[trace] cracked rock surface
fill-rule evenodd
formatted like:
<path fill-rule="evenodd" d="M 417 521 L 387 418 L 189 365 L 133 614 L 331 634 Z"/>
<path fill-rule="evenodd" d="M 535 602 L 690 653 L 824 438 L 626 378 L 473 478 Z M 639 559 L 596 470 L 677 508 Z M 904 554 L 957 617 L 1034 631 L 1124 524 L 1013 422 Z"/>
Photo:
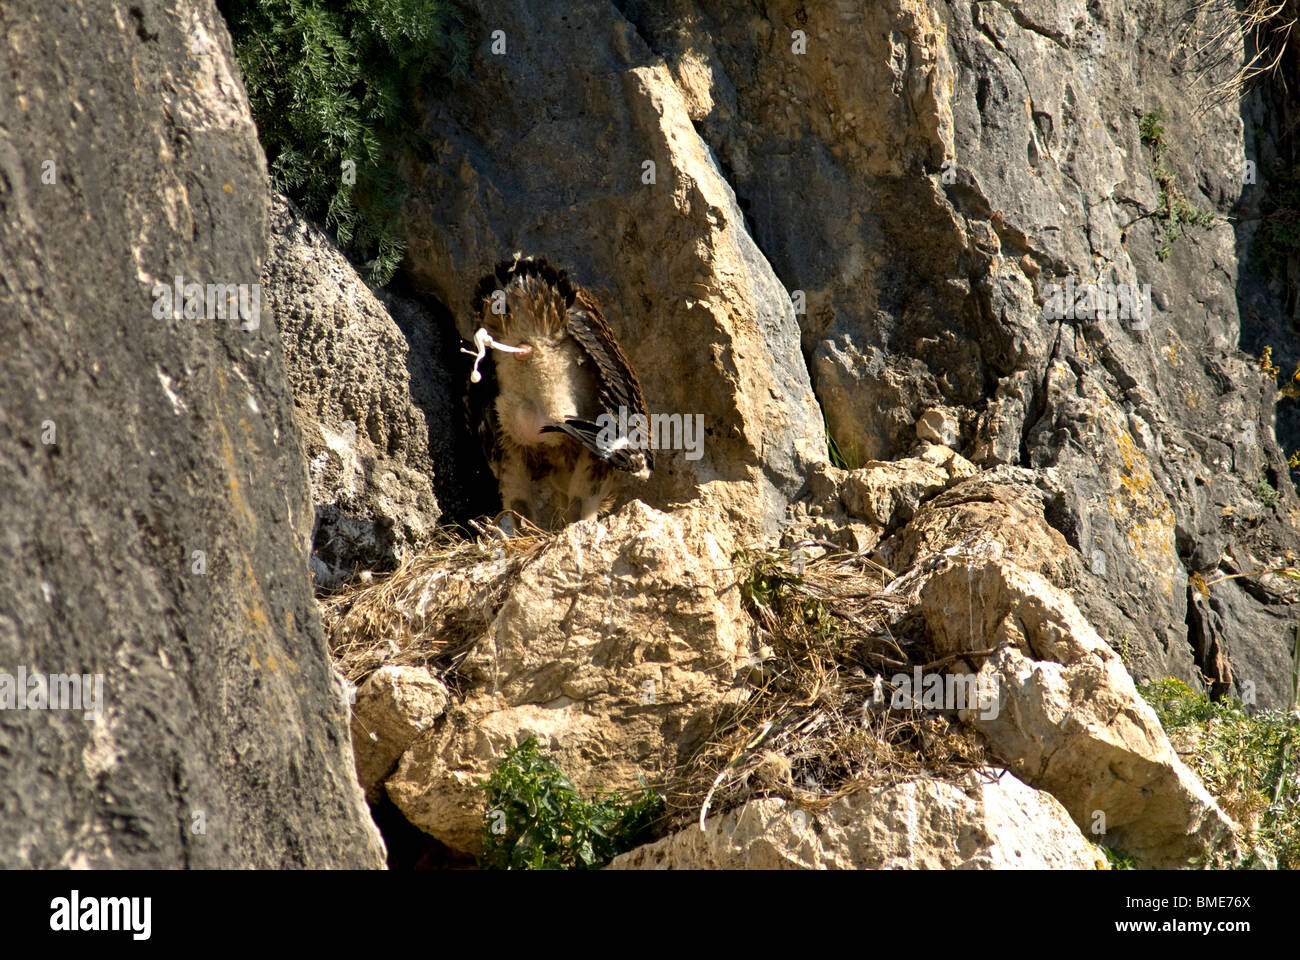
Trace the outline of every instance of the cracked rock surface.
<path fill-rule="evenodd" d="M 916 440 L 940 441 L 979 468 L 1019 467 L 1036 473 L 1041 513 L 1082 561 L 1072 596 L 1105 640 L 1132 648 L 1137 679 L 1173 676 L 1275 706 L 1285 702 L 1295 597 L 1223 580 L 1205 614 L 1189 603 L 1189 578 L 1271 566 L 1297 547 L 1298 503 L 1274 429 L 1277 391 L 1241 347 L 1259 341 L 1259 289 L 1238 267 L 1240 237 L 1225 215 L 1251 199 L 1241 177 L 1253 115 L 1220 105 L 1200 110 L 1186 90 L 1198 65 L 1166 40 L 1178 30 L 1177 4 L 905 0 L 815 5 L 769 0 L 742 11 L 716 0 L 576 2 L 559 19 L 498 0 L 468 4 L 475 26 L 510 25 L 507 56 L 476 55 L 470 79 L 428 111 L 433 162 L 408 169 L 407 233 L 414 272 L 427 292 L 460 312 L 474 280 L 502 250 L 547 250 L 594 284 L 643 379 L 652 410 L 705 413 L 709 434 L 701 461 L 669 456 L 642 498 L 660 507 L 703 494 L 737 521 L 769 532 L 824 460 L 821 414 L 849 468 L 908 457 Z M 1152 148 L 1138 132 L 1141 115 L 1163 108 L 1169 165 L 1188 202 L 1219 217 L 1213 227 L 1187 227 L 1162 260 Z M 1149 316 L 1055 319 L 1044 307 L 1065 282 L 1149 286 Z M 1282 493 L 1277 507 L 1265 507 L 1254 494 L 1262 477 Z M 862 527 L 842 539 L 866 546 L 874 534 Z"/>

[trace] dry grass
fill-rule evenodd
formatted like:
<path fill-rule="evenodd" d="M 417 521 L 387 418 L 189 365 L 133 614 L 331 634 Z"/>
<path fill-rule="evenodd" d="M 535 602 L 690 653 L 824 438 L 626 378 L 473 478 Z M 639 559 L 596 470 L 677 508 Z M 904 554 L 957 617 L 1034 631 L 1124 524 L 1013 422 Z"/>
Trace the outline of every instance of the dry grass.
<path fill-rule="evenodd" d="M 473 540 L 446 533 L 428 549 L 404 557 L 399 568 L 378 581 L 358 581 L 319 602 L 331 654 L 345 678 L 358 687 L 367 675 L 383 665 L 418 665 L 432 668 L 441 678 L 454 684 L 456 668 L 488 627 L 523 565 L 552 540 L 552 536 L 532 527 L 525 535 L 509 537 L 495 524 L 475 524 L 478 535 Z"/>
<path fill-rule="evenodd" d="M 758 797 L 778 795 L 810 811 L 822 810 L 837 799 L 864 788 L 920 777 L 954 777 L 988 763 L 984 750 L 969 731 L 947 716 L 917 709 L 889 709 L 894 674 L 939 667 L 914 613 L 913 577 L 900 580 L 861 554 L 829 554 L 814 560 L 801 559 L 781 550 L 737 554 L 737 571 L 747 607 L 759 626 L 763 644 L 750 673 L 755 692 L 731 716 L 724 718 L 703 747 L 671 777 L 665 789 L 669 818 L 675 828 Z"/>
<path fill-rule="evenodd" d="M 1205 101 L 1215 104 L 1238 100 L 1262 77 L 1272 76 L 1288 91 L 1288 78 L 1282 66 L 1296 49 L 1297 25 L 1300 20 L 1300 0 L 1246 0 L 1239 10 L 1236 0 L 1191 0 L 1181 22 L 1182 41 L 1190 50 L 1198 85 L 1208 86 Z M 1245 63 L 1237 65 L 1243 41 L 1247 43 Z"/>

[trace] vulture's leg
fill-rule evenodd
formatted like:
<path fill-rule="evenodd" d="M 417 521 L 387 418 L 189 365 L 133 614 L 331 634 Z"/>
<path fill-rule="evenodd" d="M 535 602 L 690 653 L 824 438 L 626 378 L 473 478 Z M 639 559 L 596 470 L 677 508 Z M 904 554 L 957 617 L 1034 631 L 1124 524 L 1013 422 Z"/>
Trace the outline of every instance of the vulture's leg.
<path fill-rule="evenodd" d="M 571 502 L 571 511 L 575 519 L 582 520 L 591 519 L 598 516 L 605 501 L 610 498 L 613 490 L 613 469 L 584 448 L 581 452 L 575 465 L 570 483 L 569 494 Z"/>
<path fill-rule="evenodd" d="M 529 469 L 525 458 L 520 450 L 507 444 L 496 470 L 503 510 L 512 510 L 524 519 L 534 523 L 537 522 L 533 501 L 533 485 Z M 513 534 L 515 525 L 512 521 L 507 532 Z"/>

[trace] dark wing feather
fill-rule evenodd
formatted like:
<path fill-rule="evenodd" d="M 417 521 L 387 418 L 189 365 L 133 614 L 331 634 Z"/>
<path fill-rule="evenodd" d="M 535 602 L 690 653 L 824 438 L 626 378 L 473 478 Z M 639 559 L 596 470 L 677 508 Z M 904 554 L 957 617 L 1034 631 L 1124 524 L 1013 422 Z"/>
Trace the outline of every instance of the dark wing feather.
<path fill-rule="evenodd" d="M 600 403 L 606 412 L 616 417 L 620 407 L 625 407 L 629 415 L 638 413 L 649 419 L 639 380 L 605 319 L 595 298 L 583 288 L 577 287 L 568 310 L 568 331 L 596 364 L 600 382 Z M 646 467 L 653 470 L 653 459 L 650 449 L 643 452 Z M 610 458 L 621 469 L 636 469 L 630 466 L 623 466 Z"/>
<path fill-rule="evenodd" d="M 599 438 L 602 428 L 598 425 L 589 421 L 570 418 L 559 424 L 545 426 L 541 428 L 541 433 L 554 432 L 564 433 L 580 443 L 590 451 L 616 468 L 624 471 L 635 472 L 651 464 L 642 461 L 642 457 L 649 458 L 649 451 L 642 451 L 625 448 L 612 450 L 600 442 Z"/>

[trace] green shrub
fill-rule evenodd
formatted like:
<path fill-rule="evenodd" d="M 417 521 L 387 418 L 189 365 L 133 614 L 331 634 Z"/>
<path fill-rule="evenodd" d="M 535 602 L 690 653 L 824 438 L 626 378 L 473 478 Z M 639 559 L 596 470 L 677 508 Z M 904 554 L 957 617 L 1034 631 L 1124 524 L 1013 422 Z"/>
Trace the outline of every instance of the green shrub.
<path fill-rule="evenodd" d="M 823 600 L 809 595 L 802 572 L 791 565 L 789 554 L 739 550 L 733 556 L 733 561 L 751 566 L 740 581 L 741 595 L 749 611 L 759 617 L 760 622 L 770 627 L 780 623 L 786 630 L 796 632 L 817 643 L 834 648 L 844 632 L 842 623 Z"/>
<path fill-rule="evenodd" d="M 1214 702 L 1175 679 L 1169 678 L 1141 686 L 1141 690 L 1183 757 L 1228 814 L 1244 826 L 1246 844 L 1287 870 L 1300 868 L 1300 715 L 1282 711 L 1267 711 L 1250 717 L 1238 702 Z M 1223 852 L 1214 852 L 1203 859 L 1204 866 L 1233 867 L 1248 865 L 1229 860 Z"/>
<path fill-rule="evenodd" d="M 404 247 L 396 230 L 401 198 L 395 159 L 404 146 L 415 147 L 418 129 L 417 92 L 441 90 L 451 72 L 464 70 L 467 42 L 445 0 L 217 0 L 234 42 L 274 184 L 335 235 L 338 245 L 359 261 L 371 260 L 369 280 L 386 284 L 400 262 Z"/>
<path fill-rule="evenodd" d="M 1109 865 L 1111 870 L 1138 870 L 1135 858 L 1121 850 L 1102 846 L 1101 849 Z"/>
<path fill-rule="evenodd" d="M 489 808 L 483 835 L 481 865 L 494 869 L 588 869 L 603 866 L 613 857 L 651 839 L 651 829 L 663 809 L 662 798 L 647 789 L 627 802 L 618 794 L 603 794 L 590 801 L 581 798 L 554 758 L 540 753 L 536 739 L 531 737 L 505 755 L 491 775 L 480 786 L 487 791 Z"/>
<path fill-rule="evenodd" d="M 1166 260 L 1171 252 L 1173 242 L 1182 236 L 1184 226 L 1189 224 L 1209 228 L 1218 221 L 1213 213 L 1196 208 L 1176 186 L 1174 173 L 1167 167 L 1168 146 L 1165 140 L 1165 115 L 1162 107 L 1141 117 L 1139 121 L 1139 131 L 1142 142 L 1152 148 L 1151 171 L 1160 188 L 1154 216 L 1163 223 L 1158 240 L 1156 253 L 1159 260 Z"/>
<path fill-rule="evenodd" d="M 1143 142 L 1154 144 L 1163 142 L 1165 113 L 1162 106 L 1155 111 L 1142 115 L 1139 120 L 1139 133 Z"/>

